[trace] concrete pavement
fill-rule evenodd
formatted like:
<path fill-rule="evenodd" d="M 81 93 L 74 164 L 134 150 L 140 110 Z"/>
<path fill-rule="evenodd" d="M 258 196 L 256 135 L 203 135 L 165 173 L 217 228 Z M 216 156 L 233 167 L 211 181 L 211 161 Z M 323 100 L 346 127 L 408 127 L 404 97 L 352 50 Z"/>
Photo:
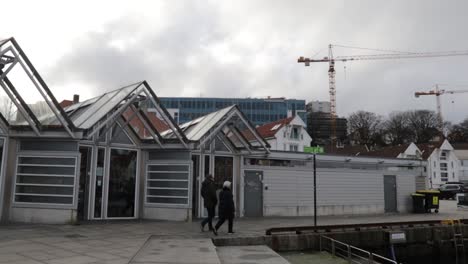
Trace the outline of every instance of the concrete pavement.
<path fill-rule="evenodd" d="M 111 222 L 97 222 L 79 225 L 36 225 L 16 224 L 0 226 L 0 263 L 65 263 L 69 264 L 82 263 L 159 263 L 156 254 L 153 262 L 137 262 L 152 260 L 143 256 L 148 245 L 159 245 L 151 240 L 177 239 L 181 244 L 183 240 L 203 239 L 208 242 L 214 236 L 209 232 L 201 233 L 198 220 L 191 223 L 183 222 L 134 221 L 113 221 Z M 388 222 L 426 220 L 436 220 L 462 218 L 468 218 L 468 211 L 457 211 L 455 201 L 441 201 L 441 209 L 439 214 L 404 214 L 361 216 L 340 216 L 318 217 L 318 225 L 335 224 L 346 224 L 377 222 Z M 234 228 L 236 232 L 235 236 L 250 236 L 263 235 L 266 229 L 270 227 L 305 225 L 313 225 L 313 218 L 309 217 L 288 218 L 284 217 L 269 217 L 254 219 L 236 219 Z M 220 232 L 220 237 L 227 236 L 227 227 L 223 226 Z M 191 255 L 193 251 L 186 251 L 179 248 L 176 253 Z M 189 241 L 187 246 L 193 245 Z M 199 261 L 193 257 L 191 260 Z"/>

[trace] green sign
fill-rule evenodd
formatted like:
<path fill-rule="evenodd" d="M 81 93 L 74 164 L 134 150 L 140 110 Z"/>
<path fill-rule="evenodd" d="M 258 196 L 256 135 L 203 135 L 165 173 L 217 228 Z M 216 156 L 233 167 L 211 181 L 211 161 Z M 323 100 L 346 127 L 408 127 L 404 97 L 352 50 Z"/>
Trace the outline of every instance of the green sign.
<path fill-rule="evenodd" d="M 304 152 L 309 153 L 324 153 L 324 148 L 319 146 L 313 147 L 304 146 Z"/>

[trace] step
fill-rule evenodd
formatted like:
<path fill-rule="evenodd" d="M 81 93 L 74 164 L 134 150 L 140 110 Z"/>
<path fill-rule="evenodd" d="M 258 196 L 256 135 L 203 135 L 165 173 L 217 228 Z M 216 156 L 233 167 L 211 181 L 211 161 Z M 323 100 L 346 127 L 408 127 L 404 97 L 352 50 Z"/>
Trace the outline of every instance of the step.
<path fill-rule="evenodd" d="M 289 264 L 289 262 L 277 253 L 268 247 L 263 245 L 259 245 L 255 246 L 236 246 L 218 247 L 217 252 L 222 264 Z"/>

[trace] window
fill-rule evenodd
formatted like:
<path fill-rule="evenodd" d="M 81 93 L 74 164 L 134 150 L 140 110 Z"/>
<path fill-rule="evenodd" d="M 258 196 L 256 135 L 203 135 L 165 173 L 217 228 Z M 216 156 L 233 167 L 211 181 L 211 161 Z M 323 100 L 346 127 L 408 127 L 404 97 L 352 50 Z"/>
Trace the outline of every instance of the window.
<path fill-rule="evenodd" d="M 27 156 L 18 156 L 18 161 L 15 188 L 15 202 L 20 203 L 56 204 L 73 205 L 75 175 L 76 173 L 76 157 L 49 157 Z"/>
<path fill-rule="evenodd" d="M 188 205 L 189 201 L 189 165 L 185 164 L 173 164 L 161 165 L 147 165 L 147 186 L 146 203 L 181 205 Z"/>
<path fill-rule="evenodd" d="M 453 171 L 452 174 L 452 179 L 455 179 L 455 175 Z"/>
<path fill-rule="evenodd" d="M 299 139 L 299 129 L 296 127 L 294 127 L 291 132 L 291 139 Z"/>
<path fill-rule="evenodd" d="M 435 180 L 436 176 L 436 172 L 433 172 L 433 177 Z"/>
<path fill-rule="evenodd" d="M 451 163 L 451 167 L 453 170 L 454 167 L 453 160 Z"/>
<path fill-rule="evenodd" d="M 447 171 L 447 163 L 440 163 L 440 170 L 443 171 Z"/>
<path fill-rule="evenodd" d="M 441 172 L 441 181 L 446 182 L 448 181 L 448 173 L 446 172 Z"/>
<path fill-rule="evenodd" d="M 442 151 L 441 153 L 440 160 L 446 160 L 447 158 L 447 152 L 446 151 Z"/>
<path fill-rule="evenodd" d="M 434 169 L 436 166 L 436 161 L 434 161 Z"/>
<path fill-rule="evenodd" d="M 290 151 L 294 151 L 297 152 L 298 150 L 298 145 L 291 144 L 290 147 Z"/>

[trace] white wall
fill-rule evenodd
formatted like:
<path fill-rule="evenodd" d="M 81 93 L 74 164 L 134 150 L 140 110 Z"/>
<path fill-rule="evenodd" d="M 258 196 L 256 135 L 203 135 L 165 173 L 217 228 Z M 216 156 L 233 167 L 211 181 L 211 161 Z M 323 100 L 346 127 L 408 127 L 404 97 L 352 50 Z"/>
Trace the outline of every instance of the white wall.
<path fill-rule="evenodd" d="M 397 171 L 327 168 L 318 168 L 317 173 L 317 200 L 318 204 L 317 215 L 341 215 L 374 214 L 384 213 L 385 208 L 383 179 L 384 175 L 396 175 L 397 185 L 397 211 L 402 212 L 408 212 L 412 209 L 410 194 L 416 190 L 415 171 Z M 278 167 L 256 166 L 247 166 L 243 169 L 262 170 L 264 174 L 263 184 L 269 187 L 263 191 L 264 210 L 264 216 L 313 216 L 313 167 Z"/>
<path fill-rule="evenodd" d="M 455 154 L 454 150 L 450 143 L 446 140 L 439 149 L 436 149 L 432 152 L 427 161 L 427 173 L 429 182 L 428 186 L 432 188 L 438 188 L 446 182 L 442 180 L 441 174 L 442 172 L 440 164 L 443 163 L 447 163 L 447 172 L 446 170 L 448 176 L 447 181 L 455 181 L 459 181 L 459 161 Z M 441 160 L 441 154 L 444 150 L 447 153 L 446 160 Z"/>
<path fill-rule="evenodd" d="M 13 222 L 32 223 L 57 224 L 70 224 L 75 222 L 77 218 L 76 214 L 76 210 L 70 209 L 64 209 L 56 208 L 58 209 L 48 208 L 36 208 L 16 207 L 12 207 L 11 210 L 10 220 Z"/>
<path fill-rule="evenodd" d="M 284 126 L 276 132 L 274 139 L 267 140 L 272 147 L 271 149 L 273 150 L 290 151 L 290 146 L 293 145 L 297 146 L 297 151 L 303 152 L 305 146 L 310 146 L 312 139 L 307 132 L 306 125 L 298 115 L 288 125 Z M 298 139 L 291 138 L 292 130 L 294 127 L 298 129 L 298 133 L 299 137 Z"/>
<path fill-rule="evenodd" d="M 454 150 L 455 154 L 457 157 L 459 161 L 459 180 L 462 181 L 468 181 L 468 150 Z"/>

